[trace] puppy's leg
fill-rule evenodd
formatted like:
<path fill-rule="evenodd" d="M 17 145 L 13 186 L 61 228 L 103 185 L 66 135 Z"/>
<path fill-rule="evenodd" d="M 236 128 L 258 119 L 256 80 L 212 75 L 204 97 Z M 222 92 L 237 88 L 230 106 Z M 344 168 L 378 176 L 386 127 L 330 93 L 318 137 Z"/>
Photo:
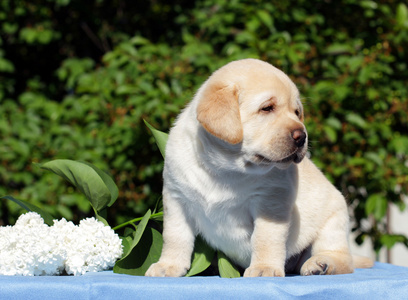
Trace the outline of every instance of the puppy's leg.
<path fill-rule="evenodd" d="M 285 273 L 284 269 L 286 256 L 286 242 L 289 224 L 286 222 L 275 222 L 262 217 L 258 217 L 255 222 L 255 228 L 252 237 L 252 253 L 250 266 L 244 271 L 244 277 L 284 277 Z"/>
<path fill-rule="evenodd" d="M 343 274 L 352 273 L 354 272 L 352 257 L 349 250 L 348 241 L 348 217 L 346 211 L 341 210 L 336 212 L 330 217 L 325 225 L 321 230 L 316 240 L 312 245 L 312 256 L 302 265 L 300 272 L 301 275 L 316 275 Z"/>
<path fill-rule="evenodd" d="M 178 201 L 173 199 L 164 193 L 163 194 L 164 216 L 163 223 L 163 247 L 160 259 L 157 263 L 151 265 L 144 276 L 165 277 L 179 277 L 185 275 L 190 267 L 191 263 L 191 258 L 194 246 L 194 242 L 195 236 L 193 232 L 191 224 L 188 221 L 182 207 Z"/>

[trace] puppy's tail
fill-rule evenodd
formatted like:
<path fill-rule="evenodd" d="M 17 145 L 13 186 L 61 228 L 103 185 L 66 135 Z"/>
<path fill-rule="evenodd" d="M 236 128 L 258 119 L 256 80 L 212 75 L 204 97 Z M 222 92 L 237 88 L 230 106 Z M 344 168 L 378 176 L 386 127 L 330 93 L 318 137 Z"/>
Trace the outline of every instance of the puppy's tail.
<path fill-rule="evenodd" d="M 353 255 L 353 262 L 354 268 L 369 268 L 373 267 L 374 263 L 375 262 L 371 259 L 367 257 L 361 256 Z"/>

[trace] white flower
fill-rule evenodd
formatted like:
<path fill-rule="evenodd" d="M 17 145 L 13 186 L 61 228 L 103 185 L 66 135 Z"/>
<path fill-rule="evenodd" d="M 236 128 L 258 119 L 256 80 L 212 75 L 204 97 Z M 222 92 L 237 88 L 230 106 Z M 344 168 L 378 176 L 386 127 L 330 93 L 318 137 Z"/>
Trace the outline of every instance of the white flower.
<path fill-rule="evenodd" d="M 28 212 L 20 216 L 16 222 L 15 227 L 24 227 L 33 228 L 40 227 L 44 224 L 45 226 L 44 221 L 41 216 L 37 213 L 33 212 Z"/>
<path fill-rule="evenodd" d="M 88 272 L 95 272 L 110 268 L 114 265 L 116 260 L 121 256 L 123 252 L 120 239 L 111 228 L 98 221 L 94 218 L 89 218 L 81 221 L 74 234 L 75 238 L 71 239 L 66 245 L 67 254 L 66 269 L 66 273 L 76 275 Z"/>
<path fill-rule="evenodd" d="M 58 275 L 64 271 L 68 274 L 78 275 L 86 273 L 104 270 L 112 267 L 117 259 L 121 257 L 123 251 L 121 241 L 111 228 L 93 218 L 82 220 L 78 227 L 64 219 L 54 221 L 53 226 L 49 227 L 37 213 L 30 212 L 20 216 L 14 226 L 0 227 L 0 275 Z"/>

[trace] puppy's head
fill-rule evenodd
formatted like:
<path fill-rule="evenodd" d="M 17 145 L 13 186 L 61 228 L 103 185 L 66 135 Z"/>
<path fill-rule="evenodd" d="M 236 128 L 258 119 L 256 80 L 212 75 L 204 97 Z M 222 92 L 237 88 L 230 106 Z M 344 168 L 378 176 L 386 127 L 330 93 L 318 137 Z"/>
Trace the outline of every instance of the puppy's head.
<path fill-rule="evenodd" d="M 288 76 L 278 69 L 263 61 L 252 59 L 247 59 L 232 62 L 219 69 L 207 80 L 198 93 L 197 119 L 208 133 L 230 144 L 241 145 L 241 154 L 247 163 L 263 166 L 277 166 L 284 169 L 293 162 L 298 164 L 304 157 L 307 150 L 307 133 L 303 123 L 303 109 L 299 96 L 298 90 Z"/>

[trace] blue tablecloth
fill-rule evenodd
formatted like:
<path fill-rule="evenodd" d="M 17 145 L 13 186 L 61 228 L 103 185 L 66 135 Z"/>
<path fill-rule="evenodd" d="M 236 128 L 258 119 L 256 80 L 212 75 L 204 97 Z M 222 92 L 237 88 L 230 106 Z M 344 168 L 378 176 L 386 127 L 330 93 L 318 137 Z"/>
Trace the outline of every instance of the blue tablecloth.
<path fill-rule="evenodd" d="M 48 276 L 30 277 L 0 276 L 0 299 L 29 299 L 64 299 L 76 300 L 85 299 L 243 299 L 292 299 L 296 298 L 313 299 L 408 299 L 408 268 L 381 263 L 376 263 L 373 269 L 357 269 L 354 274 L 327 276 L 290 276 L 283 278 L 247 278 L 225 279 L 217 277 L 167 278 L 153 278 L 133 276 L 118 274 L 108 271 L 97 273 L 88 273 L 82 276 Z"/>

